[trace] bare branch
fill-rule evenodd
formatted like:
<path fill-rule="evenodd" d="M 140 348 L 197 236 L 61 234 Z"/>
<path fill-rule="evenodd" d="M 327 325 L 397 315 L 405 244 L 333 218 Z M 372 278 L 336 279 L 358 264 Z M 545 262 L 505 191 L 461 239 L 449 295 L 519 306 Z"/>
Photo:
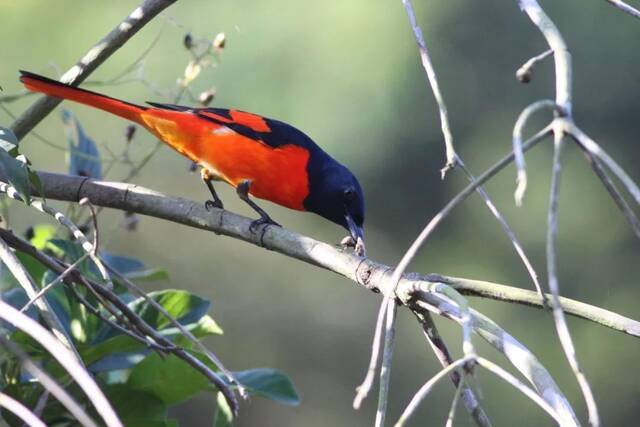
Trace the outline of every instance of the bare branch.
<path fill-rule="evenodd" d="M 508 372 L 492 362 L 479 356 L 476 361 L 479 365 L 485 368 L 507 382 L 534 402 L 549 414 L 561 426 L 574 425 L 573 422 L 566 422 L 550 405 L 534 391 L 516 378 Z"/>
<path fill-rule="evenodd" d="M 474 362 L 477 357 L 473 355 L 469 355 L 450 364 L 435 375 L 424 384 L 416 393 L 405 409 L 398 421 L 396 422 L 395 427 L 402 427 L 412 416 L 434 386 L 443 378 L 470 363 Z"/>
<path fill-rule="evenodd" d="M 376 330 L 382 326 L 381 319 L 388 315 L 388 308 L 396 309 L 394 305 L 390 305 L 390 301 L 395 297 L 395 288 L 408 266 L 431 233 L 435 230 L 442 220 L 479 187 L 513 159 L 513 154 L 497 163 L 501 166 L 493 168 L 486 172 L 473 182 L 457 195 L 428 223 L 420 234 L 405 253 L 397 267 L 395 267 L 393 274 L 390 280 L 391 287 L 388 291 L 384 293 L 384 298 L 380 308 Z M 536 143 L 540 141 L 550 133 L 552 127 L 547 127 L 530 139 L 523 149 L 528 149 Z M 372 379 L 366 378 L 358 388 L 358 394 L 356 397 L 356 402 L 362 399 L 369 391 L 366 387 L 370 387 L 373 383 Z M 371 375 L 371 367 L 377 366 L 378 355 L 372 352 L 371 360 L 367 376 Z M 374 339 L 374 344 L 373 348 L 377 353 L 378 348 L 375 344 L 376 340 L 380 340 L 381 334 L 376 333 Z M 465 339 L 466 349 L 470 348 L 470 339 Z M 468 333 L 465 333 L 465 337 L 468 337 Z M 386 350 L 387 342 L 384 347 Z"/>
<path fill-rule="evenodd" d="M 561 116 L 571 116 L 572 110 L 572 78 L 571 55 L 561 34 L 553 22 L 545 13 L 536 0 L 517 0 L 520 7 L 529 17 L 532 22 L 540 31 L 545 38 L 549 46 L 553 50 L 554 56 L 556 83 L 556 103 L 559 109 Z"/>
<path fill-rule="evenodd" d="M 635 234 L 640 240 L 640 221 L 635 213 L 610 178 L 607 173 L 603 168 L 601 161 L 596 158 L 580 144 L 578 144 L 583 151 L 593 170 L 609 193 L 615 203 L 621 211 Z"/>
<path fill-rule="evenodd" d="M 534 67 L 553 53 L 553 49 L 549 49 L 544 52 L 538 55 L 533 57 L 524 63 L 516 72 L 516 77 L 520 82 L 525 83 L 529 83 L 531 80 Z"/>
<path fill-rule="evenodd" d="M 489 197 L 485 189 L 481 185 L 475 189 L 484 201 L 487 206 L 496 219 L 511 242 L 517 254 L 520 258 L 532 281 L 536 290 L 543 300 L 545 299 L 544 293 L 539 281 L 538 275 L 530 260 L 526 254 L 524 249 L 506 220 Z M 461 158 L 459 158 L 459 163 L 461 168 L 465 173 L 472 184 L 474 184 L 476 179 L 467 168 Z"/>
<path fill-rule="evenodd" d="M 52 331 L 54 336 L 68 349 L 72 352 L 74 358 L 78 363 L 82 364 L 82 360 L 74 346 L 70 337 L 64 328 L 60 320 L 55 313 L 46 299 L 37 299 L 37 287 L 31 276 L 4 240 L 0 238 L 0 258 L 4 264 L 12 274 L 30 299 L 34 300 L 41 316 L 44 321 Z"/>
<path fill-rule="evenodd" d="M 471 388 L 463 380 L 463 376 L 456 371 L 452 371 L 450 377 L 453 384 L 456 388 L 456 396 L 461 395 L 464 404 L 467 410 L 478 426 L 485 427 L 490 427 L 491 423 L 488 417 L 480 405 L 479 402 Z M 426 312 L 424 313 L 414 313 L 418 319 L 422 326 L 423 331 L 427 339 L 443 368 L 448 366 L 454 362 L 444 341 L 441 337 L 430 313 Z M 452 404 L 452 410 L 456 405 Z"/>
<path fill-rule="evenodd" d="M 517 172 L 516 183 L 516 189 L 514 195 L 516 205 L 521 207 L 527 184 L 527 180 L 526 167 L 524 155 L 522 148 L 522 136 L 524 127 L 527 123 L 530 117 L 538 111 L 547 108 L 555 110 L 557 105 L 551 100 L 541 100 L 531 104 L 524 109 L 519 116 L 515 124 L 513 131 L 513 147 L 515 158 L 515 164 Z"/>
<path fill-rule="evenodd" d="M 46 285 L 39 290 L 20 310 L 23 313 L 29 309 L 34 303 L 56 285 L 64 280 L 65 277 L 77 268 L 77 266 L 85 260 L 89 256 L 86 253 L 82 256 L 75 262 L 68 267 L 58 276 Z"/>
<path fill-rule="evenodd" d="M 63 75 L 60 81 L 71 85 L 76 86 L 84 80 L 99 66 L 151 20 L 169 6 L 177 0 L 145 0 L 108 34 L 87 52 L 84 57 L 80 60 Z M 63 100 L 57 98 L 42 96 L 18 117 L 10 127 L 19 140 L 21 139 L 30 131 Z"/>
<path fill-rule="evenodd" d="M 78 363 L 73 354 L 50 333 L 32 319 L 0 300 L 0 318 L 18 328 L 33 338 L 49 352 L 78 384 L 87 395 L 91 397 L 91 401 L 102 418 L 108 427 L 124 427 L 108 401 L 98 386 L 84 368 Z"/>
<path fill-rule="evenodd" d="M 608 2 L 617 8 L 626 13 L 637 18 L 640 18 L 640 10 L 637 9 L 627 4 L 623 1 L 619 0 L 607 0 Z"/>
<path fill-rule="evenodd" d="M 110 276 L 99 257 L 95 245 L 90 242 L 79 228 L 63 214 L 40 200 L 34 200 L 29 206 L 41 212 L 49 215 L 55 219 L 58 223 L 67 228 L 73 237 L 80 242 L 82 249 L 87 253 L 98 269 L 107 286 L 112 288 L 113 286 Z M 0 181 L 0 192 L 5 193 L 10 197 L 17 201 L 24 202 L 23 198 L 13 187 L 6 183 Z"/>
<path fill-rule="evenodd" d="M 453 143 L 453 137 L 450 128 L 448 117 L 447 108 L 440 90 L 435 70 L 432 64 L 424 38 L 421 29 L 417 23 L 414 11 L 410 0 L 401 0 L 406 10 L 419 50 L 421 61 L 427 75 L 430 84 L 439 109 L 441 126 L 445 142 L 446 152 L 446 163 L 441 172 L 443 179 L 447 171 L 448 171 L 456 166 L 458 161 L 458 157 L 455 151 Z"/>
<path fill-rule="evenodd" d="M 30 410 L 21 403 L 10 396 L 0 391 L 0 407 L 5 408 L 8 412 L 12 413 L 22 420 L 23 422 L 32 427 L 46 427 L 43 421 Z"/>
<path fill-rule="evenodd" d="M 20 347 L 2 336 L 0 336 L 0 343 L 18 358 L 25 370 L 31 374 L 36 379 L 37 379 L 45 390 L 45 393 L 50 393 L 70 412 L 82 426 L 89 427 L 97 427 L 96 423 L 65 389 L 59 384 L 31 359 L 28 354 L 23 351 Z"/>
<path fill-rule="evenodd" d="M 165 308 L 139 288 L 131 281 L 108 265 L 107 267 L 118 279 L 126 287 L 135 294 L 141 297 L 162 315 L 190 341 L 201 351 L 208 357 L 211 362 L 215 364 L 226 377 L 230 384 L 236 385 L 241 396 L 248 397 L 246 390 L 242 384 L 236 379 L 232 372 L 226 368 L 220 359 L 165 309 Z"/>
<path fill-rule="evenodd" d="M 237 399 L 227 384 L 210 368 L 190 353 L 181 348 L 176 346 L 169 340 L 155 330 L 139 316 L 135 314 L 125 302 L 109 289 L 73 271 L 65 281 L 66 283 L 70 279 L 80 284 L 97 295 L 99 299 L 103 299 L 114 305 L 128 321 L 132 323 L 141 334 L 148 336 L 158 345 L 152 347 L 159 350 L 165 350 L 172 353 L 200 372 L 216 386 L 225 397 L 234 413 L 237 413 L 238 407 Z M 30 255 L 48 268 L 61 274 L 68 265 L 38 250 L 29 243 L 7 231 L 0 229 L 0 234 L 15 248 Z"/>
<path fill-rule="evenodd" d="M 385 343 L 382 358 L 382 362 L 380 372 L 380 384 L 378 398 L 378 403 L 376 412 L 375 427 L 384 427 L 385 423 L 387 406 L 388 406 L 388 396 L 391 371 L 391 362 L 394 348 L 395 334 L 396 304 L 395 300 L 391 299 L 388 304 L 387 311 L 385 330 Z"/>
<path fill-rule="evenodd" d="M 430 281 L 436 281 L 448 284 L 463 295 L 473 296 L 494 299 L 498 301 L 509 302 L 539 308 L 544 308 L 545 304 L 537 293 L 527 290 L 499 284 L 469 279 L 430 274 L 425 278 Z M 601 325 L 633 336 L 640 337 L 640 322 L 634 320 L 595 306 L 560 296 L 559 300 L 564 312 L 570 315 L 597 323 Z M 546 299 L 551 299 L 551 294 L 546 294 Z"/>
<path fill-rule="evenodd" d="M 640 189 L 637 185 L 624 170 L 614 159 L 610 157 L 606 151 L 576 125 L 573 123 L 562 122 L 564 132 L 571 136 L 582 148 L 598 159 L 611 170 L 611 171 L 622 183 L 638 204 L 640 204 Z"/>
<path fill-rule="evenodd" d="M 597 406 L 588 382 L 579 365 L 574 345 L 568 327 L 563 309 L 559 300 L 559 284 L 557 272 L 557 256 L 556 251 L 557 229 L 557 218 L 559 195 L 560 176 L 562 170 L 561 157 L 563 146 L 563 137 L 562 132 L 556 132 L 554 139 L 554 153 L 548 215 L 547 242 L 546 249 L 549 288 L 552 295 L 552 309 L 558 336 L 568 361 L 579 384 L 587 405 L 591 425 L 596 426 L 600 424 Z"/>
<path fill-rule="evenodd" d="M 472 325 L 474 332 L 484 339 L 498 351 L 503 354 L 518 371 L 533 385 L 537 392 L 554 410 L 564 421 L 564 425 L 579 427 L 579 423 L 571 406 L 546 369 L 528 349 L 507 332 L 490 319 L 477 311 L 471 309 Z M 452 320 L 458 323 L 462 322 L 462 311 L 446 297 L 432 290 L 438 283 L 402 280 L 397 292 L 399 300 L 413 311 L 419 313 L 432 312 Z"/>

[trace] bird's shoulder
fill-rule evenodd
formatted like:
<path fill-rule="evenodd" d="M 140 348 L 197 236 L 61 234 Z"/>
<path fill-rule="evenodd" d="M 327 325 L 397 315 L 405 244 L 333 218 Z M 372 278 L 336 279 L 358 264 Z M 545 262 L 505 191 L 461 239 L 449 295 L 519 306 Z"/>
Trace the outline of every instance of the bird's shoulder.
<path fill-rule="evenodd" d="M 148 103 L 154 107 L 192 113 L 205 120 L 224 126 L 245 137 L 262 142 L 270 147 L 277 148 L 286 145 L 296 145 L 311 151 L 320 150 L 312 139 L 300 130 L 284 122 L 241 110 L 218 108 L 196 108 L 171 104 Z"/>

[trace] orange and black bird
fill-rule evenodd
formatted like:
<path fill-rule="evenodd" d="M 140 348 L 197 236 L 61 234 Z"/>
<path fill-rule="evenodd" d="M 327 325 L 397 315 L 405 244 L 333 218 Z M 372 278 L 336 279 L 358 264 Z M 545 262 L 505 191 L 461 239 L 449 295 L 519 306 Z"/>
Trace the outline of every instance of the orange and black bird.
<path fill-rule="evenodd" d="M 148 108 L 75 87 L 22 70 L 20 80 L 29 90 L 95 107 L 137 123 L 184 156 L 201 166 L 201 175 L 213 198 L 205 203 L 206 209 L 224 207 L 213 186 L 212 181 L 224 181 L 236 188 L 237 195 L 259 214 L 260 218 L 252 223 L 252 231 L 261 224 L 277 224 L 248 195 L 267 200 L 295 210 L 313 212 L 347 229 L 358 254 L 364 255 L 364 237 L 363 228 L 365 208 L 363 192 L 355 176 L 344 166 L 331 157 L 303 132 L 283 122 L 239 110 L 215 108 L 195 108 L 170 104 L 150 103 Z"/>

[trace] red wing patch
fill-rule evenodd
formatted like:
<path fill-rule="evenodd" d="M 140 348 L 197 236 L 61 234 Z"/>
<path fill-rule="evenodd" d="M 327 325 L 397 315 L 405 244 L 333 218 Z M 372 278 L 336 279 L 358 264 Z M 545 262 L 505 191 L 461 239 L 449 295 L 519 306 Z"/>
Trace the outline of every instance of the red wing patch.
<path fill-rule="evenodd" d="M 202 110 L 198 110 L 198 114 L 201 115 L 208 117 L 216 121 L 224 123 L 234 123 L 234 120 L 228 118 L 221 115 L 216 114 L 212 112 L 201 109 Z"/>
<path fill-rule="evenodd" d="M 266 122 L 264 118 L 258 115 L 237 110 L 230 110 L 229 112 L 234 122 L 241 125 L 245 126 L 257 132 L 271 132 L 271 129 Z"/>

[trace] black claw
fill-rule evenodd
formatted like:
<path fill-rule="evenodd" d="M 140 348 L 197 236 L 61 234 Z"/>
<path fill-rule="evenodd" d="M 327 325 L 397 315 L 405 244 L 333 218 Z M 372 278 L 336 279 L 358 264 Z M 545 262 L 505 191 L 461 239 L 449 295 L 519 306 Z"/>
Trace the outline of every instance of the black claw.
<path fill-rule="evenodd" d="M 272 225 L 274 226 L 281 227 L 281 225 L 274 221 L 269 217 L 262 217 L 258 219 L 253 221 L 252 221 L 249 228 L 250 232 L 254 233 L 258 230 L 261 225 Z"/>
<path fill-rule="evenodd" d="M 224 209 L 224 208 L 223 204 L 221 200 L 206 200 L 204 205 L 206 210 L 209 211 L 213 208 Z"/>

